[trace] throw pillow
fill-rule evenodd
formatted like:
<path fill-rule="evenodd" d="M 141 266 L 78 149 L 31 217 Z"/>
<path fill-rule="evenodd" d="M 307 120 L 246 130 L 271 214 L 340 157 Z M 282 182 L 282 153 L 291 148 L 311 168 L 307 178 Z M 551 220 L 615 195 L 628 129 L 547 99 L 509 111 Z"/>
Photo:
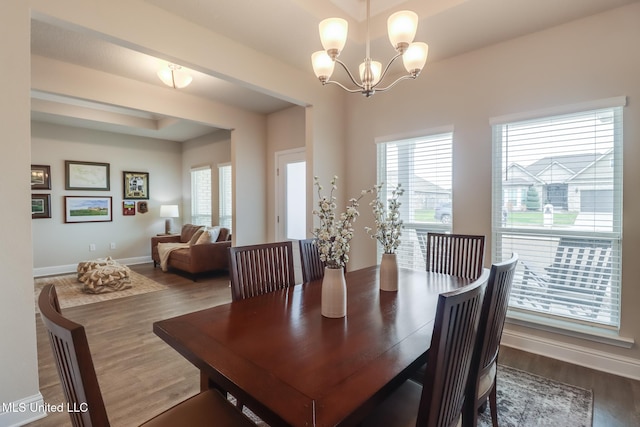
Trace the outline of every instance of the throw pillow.
<path fill-rule="evenodd" d="M 196 245 L 200 244 L 211 243 L 216 242 L 220 232 L 219 227 L 208 227 L 200 236 L 196 242 Z"/>
<path fill-rule="evenodd" d="M 190 246 L 196 243 L 201 235 L 202 235 L 204 231 L 204 227 L 202 227 L 195 232 L 191 238 L 188 243 L 189 245 Z"/>

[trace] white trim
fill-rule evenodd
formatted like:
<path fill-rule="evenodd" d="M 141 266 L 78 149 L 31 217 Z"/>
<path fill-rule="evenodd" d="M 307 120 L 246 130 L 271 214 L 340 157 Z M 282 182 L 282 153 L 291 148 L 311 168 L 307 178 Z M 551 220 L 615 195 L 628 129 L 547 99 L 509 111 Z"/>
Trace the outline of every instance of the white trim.
<path fill-rule="evenodd" d="M 627 104 L 626 96 L 614 97 L 580 103 L 552 107 L 525 112 L 516 113 L 490 118 L 489 121 L 491 125 L 500 125 L 515 122 L 535 119 L 549 116 L 576 113 L 579 112 L 606 108 L 623 107 Z"/>
<path fill-rule="evenodd" d="M 509 310 L 507 316 L 506 322 L 531 328 L 596 342 L 618 347 L 630 349 L 634 344 L 634 339 L 620 336 L 616 330 L 612 330 L 601 327 L 549 318 L 531 313 Z"/>
<path fill-rule="evenodd" d="M 273 219 L 274 223 L 274 235 L 276 240 L 286 240 L 286 231 L 285 227 L 286 219 L 286 185 L 282 178 L 284 175 L 279 174 L 279 169 L 284 158 L 291 156 L 301 155 L 300 161 L 306 163 L 306 147 L 298 147 L 274 152 L 274 167 L 273 171 L 274 177 L 274 188 L 275 202 L 273 207 L 274 211 L 274 215 Z M 279 223 L 279 217 L 283 220 Z"/>
<path fill-rule="evenodd" d="M 36 395 L 26 397 L 10 403 L 8 405 L 14 409 L 4 412 L 0 412 L 0 425 L 8 427 L 18 427 L 48 416 L 45 410 L 45 403 L 42 395 L 39 391 Z"/>
<path fill-rule="evenodd" d="M 420 130 L 407 132 L 391 135 L 379 136 L 374 139 L 375 144 L 383 144 L 393 142 L 407 141 L 429 137 L 435 135 L 447 133 L 454 133 L 454 125 L 444 125 L 442 126 Z"/>
<path fill-rule="evenodd" d="M 211 170 L 212 168 L 210 164 L 205 164 L 207 165 L 196 166 L 192 166 L 190 169 L 191 172 L 195 171 L 204 170 Z"/>
<path fill-rule="evenodd" d="M 74 273 L 77 271 L 77 264 L 72 264 L 68 265 L 63 265 L 47 267 L 35 268 L 33 270 L 33 278 L 48 276 L 63 274 Z M 121 264 L 130 265 L 141 264 L 153 262 L 149 255 L 144 257 L 136 257 L 132 258 L 116 259 L 115 261 Z"/>
<path fill-rule="evenodd" d="M 501 345 L 552 358 L 592 369 L 617 375 L 636 380 L 640 380 L 640 362 L 639 360 L 591 349 L 584 347 L 538 337 L 529 334 L 510 331 L 505 329 L 502 336 Z"/>

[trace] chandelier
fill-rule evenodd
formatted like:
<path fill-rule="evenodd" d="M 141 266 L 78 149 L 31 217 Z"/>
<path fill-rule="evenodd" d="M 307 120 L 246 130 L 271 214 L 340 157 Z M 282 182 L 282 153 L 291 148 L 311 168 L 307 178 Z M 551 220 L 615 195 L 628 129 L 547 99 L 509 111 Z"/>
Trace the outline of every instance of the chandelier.
<path fill-rule="evenodd" d="M 180 89 L 185 87 L 189 85 L 192 81 L 192 76 L 181 67 L 182 66 L 176 64 L 168 63 L 167 66 L 159 70 L 157 74 L 161 81 L 168 86 L 172 87 L 175 89 Z"/>
<path fill-rule="evenodd" d="M 413 42 L 416 33 L 418 21 L 418 15 L 411 11 L 400 11 L 393 14 L 389 17 L 387 23 L 389 40 L 397 53 L 382 71 L 382 63 L 371 60 L 369 27 L 370 21 L 370 0 L 367 0 L 367 20 L 366 53 L 364 61 L 359 65 L 359 83 L 343 62 L 338 59 L 347 39 L 348 25 L 346 20 L 339 18 L 328 18 L 319 23 L 320 37 L 324 50 L 313 53 L 311 58 L 314 72 L 323 85 L 329 84 L 336 84 L 346 91 L 352 93 L 361 93 L 366 97 L 372 96 L 376 91 L 380 92 L 388 90 L 400 81 L 408 79 L 415 79 L 424 67 L 428 52 L 428 44 L 420 42 Z M 386 87 L 379 87 L 391 66 L 401 56 L 407 73 L 398 78 Z M 336 81 L 330 79 L 336 63 L 343 67 L 351 81 L 356 87 L 350 88 Z"/>

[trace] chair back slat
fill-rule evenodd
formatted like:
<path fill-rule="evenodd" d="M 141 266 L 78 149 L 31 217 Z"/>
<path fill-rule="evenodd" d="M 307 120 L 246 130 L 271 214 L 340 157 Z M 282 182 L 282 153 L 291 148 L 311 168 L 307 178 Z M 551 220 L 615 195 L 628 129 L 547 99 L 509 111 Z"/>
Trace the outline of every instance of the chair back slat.
<path fill-rule="evenodd" d="M 229 266 L 233 301 L 249 298 L 290 286 L 295 284 L 292 243 L 288 241 L 272 243 L 229 248 L 230 258 L 229 257 L 230 268 Z"/>
<path fill-rule="evenodd" d="M 321 261 L 317 245 L 315 244 L 316 239 L 307 239 L 299 240 L 299 244 L 301 261 L 301 265 L 303 282 L 308 282 L 323 278 L 324 274 L 325 263 Z"/>
<path fill-rule="evenodd" d="M 430 271 L 452 275 L 464 278 L 475 279 L 481 275 L 483 269 L 485 237 L 478 235 L 446 234 L 445 233 L 428 233 L 426 239 L 426 270 Z"/>
<path fill-rule="evenodd" d="M 38 301 L 41 319 L 48 334 L 61 383 L 67 403 L 73 408 L 86 408 L 88 411 L 68 411 L 74 427 L 89 427 L 110 426 L 94 367 L 84 327 L 63 317 L 61 313 L 56 291 L 52 284 L 48 284 L 42 289 Z"/>
<path fill-rule="evenodd" d="M 476 337 L 485 286 L 488 280 L 489 274 L 486 270 L 472 284 L 451 292 L 441 294 L 439 297 L 431 345 L 429 349 L 423 388 L 416 425 L 423 425 L 447 427 L 454 425 L 461 415 Z"/>

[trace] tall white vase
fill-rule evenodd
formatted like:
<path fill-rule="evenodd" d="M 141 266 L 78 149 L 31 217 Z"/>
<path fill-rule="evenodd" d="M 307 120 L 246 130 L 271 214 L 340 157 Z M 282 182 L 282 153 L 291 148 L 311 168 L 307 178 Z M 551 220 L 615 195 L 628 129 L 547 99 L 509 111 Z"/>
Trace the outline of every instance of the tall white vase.
<path fill-rule="evenodd" d="M 346 316 L 346 303 L 347 299 L 346 290 L 346 282 L 344 276 L 344 268 L 333 268 L 325 267 L 324 277 L 322 283 L 321 306 L 321 312 L 324 317 L 333 318 L 341 318 Z"/>
<path fill-rule="evenodd" d="M 379 271 L 379 286 L 382 291 L 398 291 L 398 270 L 396 254 L 391 254 L 383 253 Z"/>

